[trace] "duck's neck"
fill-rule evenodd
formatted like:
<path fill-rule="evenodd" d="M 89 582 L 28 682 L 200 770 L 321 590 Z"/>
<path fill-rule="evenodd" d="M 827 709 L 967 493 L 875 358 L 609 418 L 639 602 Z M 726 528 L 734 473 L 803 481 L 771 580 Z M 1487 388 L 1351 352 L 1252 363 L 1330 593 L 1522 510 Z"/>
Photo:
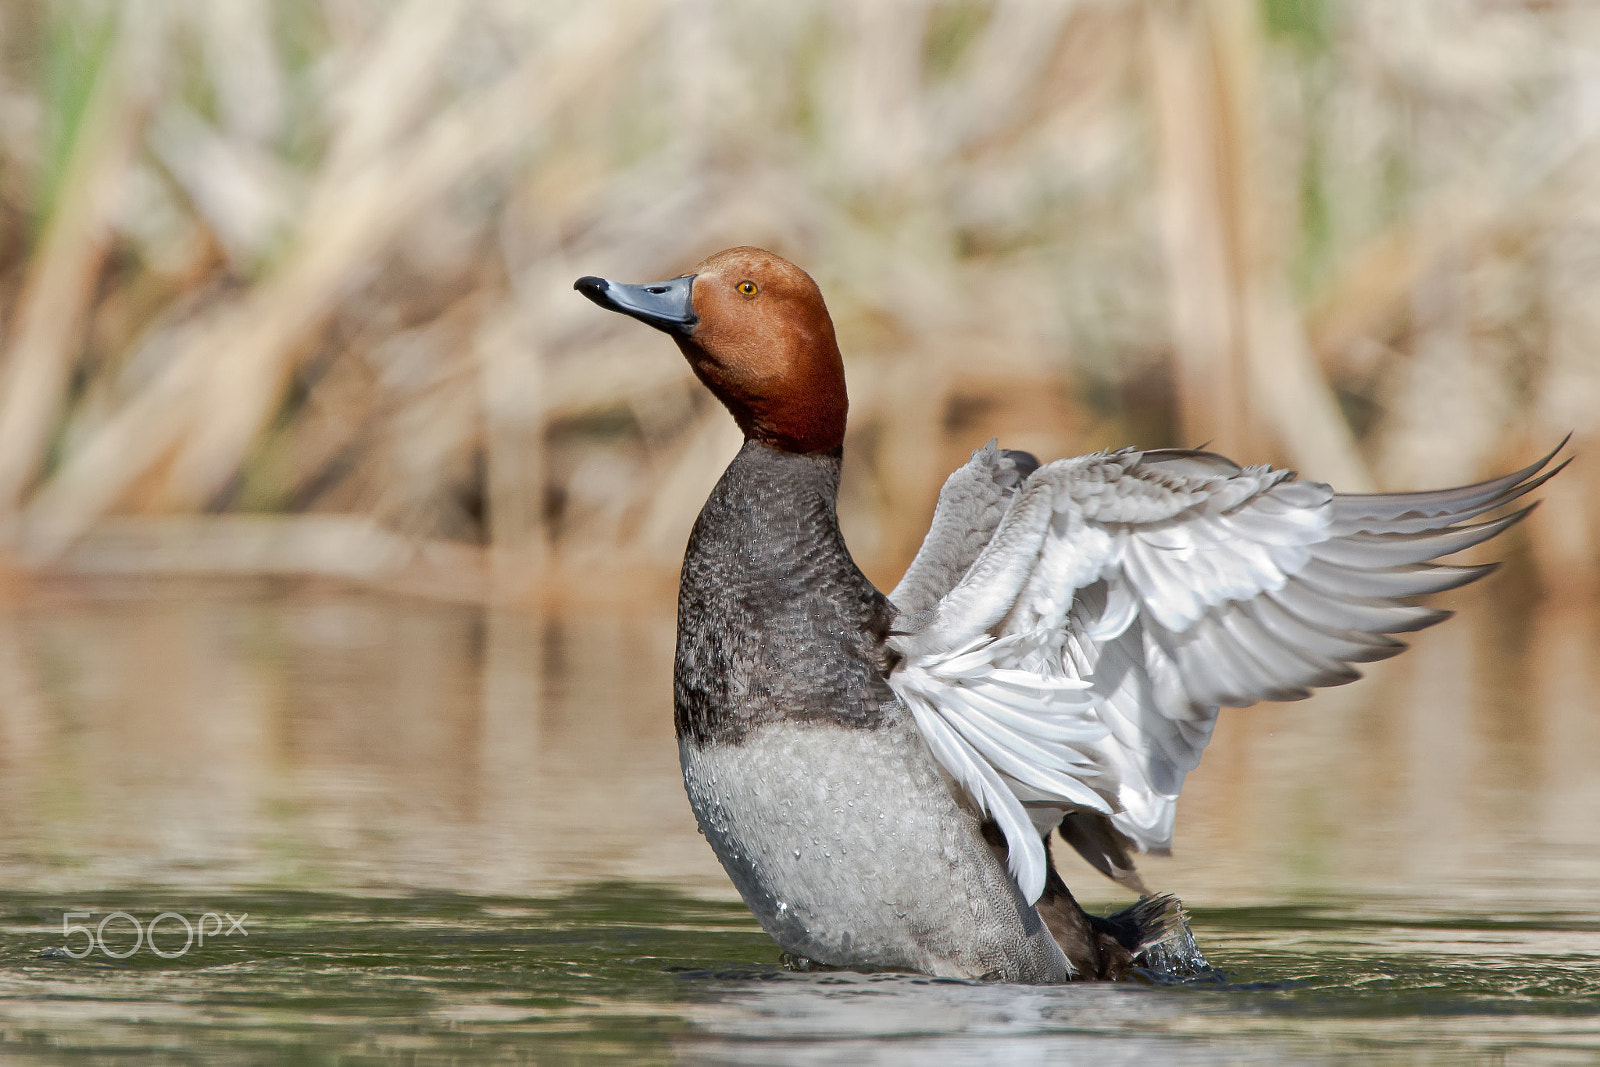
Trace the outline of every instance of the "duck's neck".
<path fill-rule="evenodd" d="M 821 720 L 867 727 L 877 724 L 884 703 L 893 701 L 884 680 L 883 639 L 893 609 L 857 568 L 844 544 L 835 513 L 840 467 L 840 452 L 791 453 L 748 440 L 707 500 L 691 535 L 681 577 L 675 689 L 675 721 L 679 736 L 695 744 L 736 743 L 762 724 Z"/>

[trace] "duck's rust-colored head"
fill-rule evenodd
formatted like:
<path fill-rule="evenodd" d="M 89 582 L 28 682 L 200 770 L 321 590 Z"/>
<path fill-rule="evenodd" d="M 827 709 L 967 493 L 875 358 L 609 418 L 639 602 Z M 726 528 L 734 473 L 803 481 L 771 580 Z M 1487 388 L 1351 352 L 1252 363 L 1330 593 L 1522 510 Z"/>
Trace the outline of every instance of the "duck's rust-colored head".
<path fill-rule="evenodd" d="M 831 321 L 818 286 L 804 271 L 773 253 L 743 245 L 717 253 L 682 276 L 661 283 L 627 285 L 592 276 L 579 279 L 574 287 L 600 306 L 627 314 L 672 335 L 698 377 L 730 410 L 746 437 L 785 451 L 805 453 L 832 451 L 842 445 L 848 406 L 842 362 Z"/>

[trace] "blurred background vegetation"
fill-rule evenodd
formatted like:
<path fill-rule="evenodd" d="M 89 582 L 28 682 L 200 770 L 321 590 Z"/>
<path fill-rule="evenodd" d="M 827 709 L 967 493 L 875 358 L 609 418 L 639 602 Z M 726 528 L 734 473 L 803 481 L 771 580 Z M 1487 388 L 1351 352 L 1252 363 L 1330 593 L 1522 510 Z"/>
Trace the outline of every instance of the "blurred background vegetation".
<path fill-rule="evenodd" d="M 553 3 L 512 0 L 3 0 L 0 4 L 0 561 L 13 589 L 44 573 L 318 575 L 463 598 L 622 597 L 670 589 L 689 525 L 739 437 L 664 338 L 592 307 L 570 289 L 579 274 L 656 281 L 729 244 L 764 244 L 809 268 L 827 294 L 845 352 L 853 400 L 842 521 L 869 575 L 890 583 L 915 548 L 943 475 L 990 436 L 1049 458 L 1104 447 L 1206 443 L 1244 462 L 1271 460 L 1347 489 L 1408 489 L 1462 481 L 1522 465 L 1572 430 L 1584 454 L 1600 434 L 1600 9 L 1582 0 L 893 0 L 747 4 L 731 0 Z M 1600 469 L 1586 457 L 1551 485 L 1522 549 L 1550 589 L 1593 592 L 1600 560 Z"/>

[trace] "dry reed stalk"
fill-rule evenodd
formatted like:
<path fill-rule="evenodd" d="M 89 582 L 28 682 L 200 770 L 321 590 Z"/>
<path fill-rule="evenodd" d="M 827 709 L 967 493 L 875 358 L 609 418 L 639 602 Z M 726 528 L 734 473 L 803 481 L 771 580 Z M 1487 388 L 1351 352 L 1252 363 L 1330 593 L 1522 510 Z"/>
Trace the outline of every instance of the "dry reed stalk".
<path fill-rule="evenodd" d="M 411 140 L 369 160 L 335 165 L 311 198 L 297 248 L 279 275 L 256 289 L 252 301 L 259 309 L 250 316 L 254 331 L 240 336 L 226 360 L 215 363 L 197 419 L 170 471 L 166 486 L 171 503 L 191 507 L 203 504 L 231 478 L 280 400 L 296 353 L 294 346 L 334 308 L 339 297 L 392 245 L 415 215 L 453 188 L 517 150 L 593 76 L 629 47 L 629 37 L 609 19 L 590 16 L 571 38 L 548 43 L 494 87 L 436 117 Z M 366 142 L 374 142 L 403 118 L 405 111 L 377 108 L 384 116 L 373 121 L 351 120 Z M 389 40 L 398 49 L 409 47 L 417 35 L 397 32 Z M 397 13 L 397 20 L 428 4 L 423 2 Z M 390 56 L 383 50 L 374 63 L 385 67 Z"/>
<path fill-rule="evenodd" d="M 1259 13 L 1252 0 L 1211 0 L 1209 10 L 1219 99 L 1228 118 L 1220 145 L 1230 155 L 1226 170 L 1236 251 L 1233 264 L 1237 273 L 1235 306 L 1242 325 L 1244 375 L 1248 396 L 1247 410 L 1284 448 L 1290 461 L 1310 476 L 1331 483 L 1348 492 L 1368 492 L 1376 487 L 1348 424 L 1306 338 L 1303 322 L 1290 291 L 1284 234 L 1291 231 L 1292 208 L 1278 191 L 1293 184 L 1281 175 L 1268 172 L 1260 128 L 1261 52 Z"/>
<path fill-rule="evenodd" d="M 409 0 L 390 15 L 362 61 L 335 92 L 331 110 L 335 126 L 328 153 L 320 171 L 321 197 L 336 201 L 341 184 L 395 148 L 407 126 L 421 119 L 429 95 L 433 92 L 464 13 L 461 0 Z"/>
<path fill-rule="evenodd" d="M 1563 149 L 1502 189 L 1485 192 L 1476 180 L 1432 194 L 1418 210 L 1366 240 L 1348 256 L 1345 265 L 1306 313 L 1309 342 L 1333 375 L 1350 374 L 1347 364 L 1359 340 L 1390 334 L 1407 315 L 1416 286 L 1451 256 L 1480 261 L 1506 245 L 1531 246 L 1543 234 L 1557 234 L 1583 216 L 1593 199 L 1593 176 L 1600 167 L 1600 134 L 1568 142 Z"/>
<path fill-rule="evenodd" d="M 151 96 L 156 57 L 150 54 L 162 37 L 158 26 L 145 21 L 143 9 L 133 7 L 123 12 L 94 80 L 44 235 L 31 258 L 0 382 L 0 525 L 8 526 L 38 470 L 57 419 L 101 264 L 111 239 L 121 186 L 139 137 Z"/>
<path fill-rule="evenodd" d="M 964 76 L 935 101 L 948 118 L 933 125 L 932 135 L 941 138 L 945 158 L 981 149 L 994 139 L 1013 136 L 1039 111 L 1044 100 L 1059 108 L 1078 105 L 1077 94 L 1044 91 L 1052 60 L 1061 46 L 1062 26 L 1079 13 L 1072 4 L 1041 5 L 1028 0 L 1005 0 L 995 4 L 987 22 L 967 51 Z M 1094 78 L 1093 57 L 1074 74 L 1086 67 Z"/>
<path fill-rule="evenodd" d="M 1314 307 L 1307 312 L 1307 329 L 1310 343 L 1331 375 L 1348 378 L 1359 342 L 1393 334 L 1406 309 L 1406 297 L 1412 290 L 1423 263 L 1430 258 L 1418 245 L 1411 220 L 1385 230 L 1350 256 L 1344 268 L 1324 290 Z"/>
<path fill-rule="evenodd" d="M 874 460 L 880 471 L 894 471 L 894 477 L 878 479 L 882 490 L 881 553 L 909 563 L 926 533 L 932 502 L 949 472 L 943 465 L 944 419 L 952 398 L 951 394 L 953 357 L 924 359 L 915 377 L 895 374 L 891 390 L 875 390 L 878 446 Z"/>
<path fill-rule="evenodd" d="M 1248 393 L 1239 354 L 1240 338 L 1230 281 L 1228 206 L 1220 147 L 1223 118 L 1211 51 L 1206 7 L 1202 3 L 1170 2 L 1148 5 L 1146 12 L 1147 63 L 1160 148 L 1161 233 L 1165 255 L 1181 441 L 1192 446 L 1208 441 L 1224 454 L 1244 455 L 1253 450 L 1253 423 L 1243 405 Z"/>
<path fill-rule="evenodd" d="M 1566 215 L 1568 225 L 1550 241 L 1543 257 L 1543 291 L 1549 296 L 1550 316 L 1545 369 L 1533 400 L 1533 426 L 1522 436 L 1535 438 L 1520 444 L 1525 453 L 1536 451 L 1565 433 L 1574 433 L 1573 451 L 1581 460 L 1562 475 L 1560 491 L 1550 493 L 1530 534 L 1535 558 L 1546 588 L 1567 599 L 1600 594 L 1600 563 L 1594 550 L 1600 543 L 1600 463 L 1593 462 L 1600 442 L 1600 356 L 1595 353 L 1600 330 L 1600 210 L 1592 201 Z"/>
<path fill-rule="evenodd" d="M 492 87 L 438 116 L 408 144 L 326 185 L 314 196 L 298 241 L 279 269 L 240 301 L 214 312 L 206 328 L 188 334 L 159 379 L 129 403 L 68 459 L 27 510 L 28 557 L 41 562 L 54 557 L 110 507 L 132 482 L 182 442 L 165 484 L 168 506 L 196 507 L 204 504 L 231 478 L 280 400 L 299 344 L 327 316 L 343 293 L 384 253 L 415 214 L 466 178 L 516 150 L 539 124 L 585 88 L 593 72 L 614 63 L 650 25 L 646 18 L 621 25 L 603 14 L 585 16 Z"/>
<path fill-rule="evenodd" d="M 192 410 L 208 357 L 224 349 L 243 320 L 237 307 L 227 306 L 204 313 L 173 332 L 172 351 L 152 380 L 101 422 L 30 499 L 22 515 L 20 553 L 33 566 L 48 564 L 104 514 L 137 479 L 167 458 L 184 430 L 183 413 Z"/>
<path fill-rule="evenodd" d="M 541 369 L 543 384 L 538 408 L 547 420 L 571 418 L 609 409 L 615 406 L 619 395 L 647 394 L 681 385 L 692 380 L 686 365 L 674 357 L 671 348 L 664 352 L 622 340 L 593 346 L 581 362 L 569 360 L 547 362 Z M 537 353 L 529 350 L 524 358 L 537 360 Z"/>
<path fill-rule="evenodd" d="M 636 541 L 651 561 L 670 567 L 681 560 L 687 532 L 723 470 L 740 448 L 743 439 L 737 428 L 720 407 L 708 407 L 684 441 L 677 455 L 658 465 L 643 502 L 644 513 Z"/>
<path fill-rule="evenodd" d="M 1251 0 L 1200 0 L 1180 5 L 1161 3 L 1149 8 L 1147 37 L 1161 143 L 1164 217 L 1183 430 L 1191 445 L 1209 438 L 1220 451 L 1248 460 L 1262 455 L 1268 434 L 1282 446 L 1289 460 L 1310 475 L 1352 491 L 1369 491 L 1373 482 L 1340 409 L 1308 345 L 1289 288 L 1272 194 L 1282 181 L 1264 172 L 1258 125 L 1259 30 Z"/>
<path fill-rule="evenodd" d="M 670 349 L 597 313 L 569 289 L 582 272 L 648 279 L 732 242 L 767 244 L 814 269 L 829 296 L 850 367 L 853 460 L 840 511 L 868 566 L 884 573 L 915 544 L 949 462 L 1001 428 L 1005 444 L 1067 452 L 1170 434 L 1166 390 L 1133 385 L 1176 372 L 1191 445 L 1207 439 L 1242 458 L 1291 459 L 1309 475 L 1360 486 L 1345 420 L 1312 359 L 1287 278 L 1293 199 L 1326 182 L 1325 261 L 1304 276 L 1335 279 L 1312 336 L 1327 372 L 1358 403 L 1364 442 L 1435 422 L 1429 390 L 1402 381 L 1421 347 L 1415 291 L 1455 260 L 1474 289 L 1471 357 L 1488 393 L 1518 397 L 1506 419 L 1555 419 L 1582 358 L 1582 271 L 1515 311 L 1496 309 L 1594 197 L 1593 132 L 1575 117 L 1566 143 L 1548 132 L 1587 90 L 1525 80 L 1530 52 L 1444 18 L 1433 0 L 1410 22 L 1376 0 L 1327 8 L 1329 29 L 1309 53 L 1262 41 L 1252 0 L 1151 0 L 1130 6 L 902 1 L 878 11 L 847 5 L 775 9 L 703 0 L 673 8 L 660 39 L 597 49 L 581 91 L 551 102 L 565 13 L 472 0 L 305 9 L 326 38 L 262 40 L 238 80 L 226 61 L 240 34 L 282 33 L 260 0 L 193 15 L 218 107 L 214 123 L 167 85 L 137 171 L 139 204 L 177 209 L 179 220 L 125 219 L 117 273 L 81 309 L 90 333 L 84 392 L 69 403 L 57 464 L 21 517 L 35 559 L 48 559 L 112 510 L 297 508 L 359 514 L 403 535 L 492 545 L 496 591 L 525 594 L 540 571 L 643 570 L 675 559 L 698 501 L 724 464 L 726 418 L 706 405 Z M 16 176 L 17 108 L 0 80 L 0 148 Z M 1429 38 L 1473 38 L 1469 61 L 1428 68 Z M 650 33 L 636 8 L 601 3 L 576 13 L 607 22 Z M 1409 170 L 1401 208 L 1384 215 L 1390 147 Z M 1563 553 L 1594 557 L 1593 522 L 1571 527 Z M 1600 54 L 1600 20 L 1569 37 L 1577 55 Z M 1517 25 L 1556 35 L 1560 17 L 1524 13 Z M 1544 353 L 1536 335 L 1562 321 L 1565 340 Z M 1133 420 L 1128 405 L 1154 397 L 1154 413 Z M 1405 116 L 1432 109 L 1440 117 L 1413 129 Z M 1340 95 L 1317 111 L 1318 85 Z M 537 126 L 537 151 L 517 151 Z"/>
<path fill-rule="evenodd" d="M 545 565 L 546 540 L 544 519 L 546 393 L 542 359 L 524 315 L 514 305 L 489 318 L 478 330 L 475 347 L 479 368 L 480 396 L 486 452 L 485 489 L 488 501 L 489 540 L 496 591 L 502 600 L 525 599 L 534 589 Z"/>

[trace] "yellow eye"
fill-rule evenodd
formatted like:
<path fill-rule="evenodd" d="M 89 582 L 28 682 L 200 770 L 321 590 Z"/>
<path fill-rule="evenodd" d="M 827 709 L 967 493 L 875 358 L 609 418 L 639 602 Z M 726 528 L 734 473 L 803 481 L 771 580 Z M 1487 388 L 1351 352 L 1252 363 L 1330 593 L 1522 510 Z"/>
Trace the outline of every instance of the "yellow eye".
<path fill-rule="evenodd" d="M 748 297 L 752 297 L 758 293 L 758 287 L 753 281 L 745 280 L 739 283 L 737 287 L 742 294 Z"/>

